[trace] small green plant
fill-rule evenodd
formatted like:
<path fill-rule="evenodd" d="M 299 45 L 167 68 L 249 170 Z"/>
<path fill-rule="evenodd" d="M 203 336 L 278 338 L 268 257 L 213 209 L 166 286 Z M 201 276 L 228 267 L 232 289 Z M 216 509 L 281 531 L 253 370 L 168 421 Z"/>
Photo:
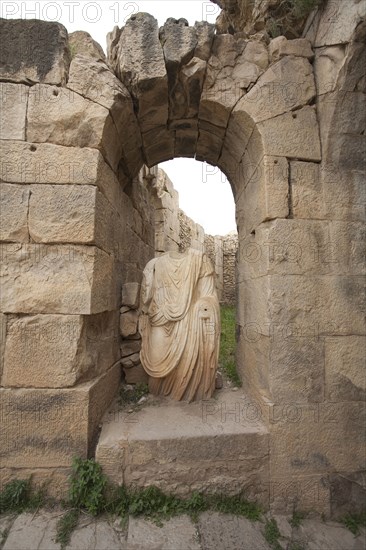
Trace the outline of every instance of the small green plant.
<path fill-rule="evenodd" d="M 75 509 L 71 509 L 66 512 L 60 519 L 57 524 L 56 529 L 56 537 L 55 541 L 61 545 L 61 550 L 64 550 L 66 546 L 70 543 L 72 533 L 76 527 L 78 522 L 79 516 L 79 510 Z"/>
<path fill-rule="evenodd" d="M 341 519 L 341 521 L 356 537 L 360 532 L 360 527 L 365 527 L 366 529 L 366 509 L 364 512 L 356 514 L 348 514 Z"/>
<path fill-rule="evenodd" d="M 91 459 L 84 460 L 79 458 L 74 458 L 72 466 L 72 471 L 69 494 L 69 502 L 72 507 L 78 509 L 84 509 L 92 515 L 96 515 L 102 511 L 105 507 L 106 502 L 104 493 L 107 482 L 106 478 L 102 472 L 102 468 L 98 463 Z"/>
<path fill-rule="evenodd" d="M 148 385 L 146 384 L 140 383 L 135 385 L 133 389 L 129 389 L 124 386 L 121 387 L 119 394 L 119 404 L 121 405 L 137 403 L 141 398 L 149 393 Z"/>
<path fill-rule="evenodd" d="M 303 24 L 306 19 L 315 8 L 320 7 L 324 4 L 324 0 L 282 0 L 281 2 L 275 3 L 269 9 L 267 21 L 267 30 L 272 38 L 283 34 L 289 38 L 296 38 L 300 36 Z"/>
<path fill-rule="evenodd" d="M 290 521 L 291 526 L 295 528 L 298 528 L 305 517 L 305 514 L 301 512 L 297 511 L 294 511 L 292 517 Z"/>
<path fill-rule="evenodd" d="M 221 306 L 221 332 L 220 345 L 219 364 L 224 374 L 235 386 L 240 387 L 242 384 L 236 369 L 235 354 L 236 343 L 235 336 L 235 308 L 232 306 Z"/>
<path fill-rule="evenodd" d="M 218 512 L 243 516 L 253 521 L 258 521 L 261 516 L 261 509 L 256 503 L 250 502 L 246 499 L 244 495 L 240 494 L 231 496 L 223 495 L 212 495 L 207 497 L 207 508 Z"/>
<path fill-rule="evenodd" d="M 274 550 L 281 550 L 281 545 L 279 544 L 279 540 L 278 540 L 281 535 L 280 531 L 279 531 L 277 523 L 275 519 L 271 519 L 267 521 L 266 521 L 264 533 L 265 539 Z"/>
<path fill-rule="evenodd" d="M 13 512 L 20 513 L 24 511 L 32 511 L 36 510 L 43 505 L 45 498 L 45 494 L 44 487 L 36 491 L 32 488 L 31 482 L 31 478 L 24 480 L 13 480 L 6 484 L 3 490 L 0 494 L 0 513 Z"/>
<path fill-rule="evenodd" d="M 298 542 L 290 542 L 289 547 L 288 545 L 288 550 L 305 550 L 305 546 L 302 544 Z"/>

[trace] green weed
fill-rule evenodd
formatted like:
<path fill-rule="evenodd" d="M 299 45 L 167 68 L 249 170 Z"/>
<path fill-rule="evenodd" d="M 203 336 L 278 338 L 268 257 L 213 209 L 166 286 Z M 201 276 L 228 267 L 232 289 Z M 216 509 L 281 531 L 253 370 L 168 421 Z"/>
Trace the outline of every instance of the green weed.
<path fill-rule="evenodd" d="M 91 459 L 83 460 L 79 458 L 74 458 L 72 466 L 72 473 L 70 482 L 69 497 L 70 506 L 77 509 L 84 509 L 92 515 L 96 516 L 104 509 L 106 504 L 105 495 L 105 489 L 107 482 L 106 478 L 102 472 L 102 468 L 98 463 Z"/>
<path fill-rule="evenodd" d="M 364 512 L 357 514 L 348 514 L 341 519 L 340 521 L 356 536 L 360 533 L 360 527 L 365 527 L 366 529 L 366 509 Z"/>
<path fill-rule="evenodd" d="M 24 480 L 13 480 L 6 484 L 3 490 L 0 494 L 0 514 L 10 512 L 20 513 L 26 511 L 35 511 L 43 505 L 45 500 L 45 492 L 44 488 L 38 489 L 37 491 L 32 488 L 31 482 L 31 478 Z"/>
<path fill-rule="evenodd" d="M 223 372 L 226 376 L 235 386 L 240 387 L 242 384 L 236 369 L 235 352 L 236 347 L 235 330 L 235 307 L 231 306 L 221 306 L 221 330 L 220 345 L 219 364 Z"/>
<path fill-rule="evenodd" d="M 271 519 L 267 521 L 266 520 L 264 535 L 266 540 L 269 544 L 274 550 L 282 550 L 278 540 L 281 535 L 280 531 L 279 531 L 277 523 L 275 519 Z"/>
<path fill-rule="evenodd" d="M 292 517 L 290 521 L 291 526 L 295 528 L 298 528 L 305 517 L 305 514 L 301 512 L 295 511 L 294 510 Z"/>
<path fill-rule="evenodd" d="M 119 404 L 122 405 L 137 403 L 141 398 L 149 393 L 148 385 L 141 383 L 135 385 L 133 389 L 129 389 L 124 386 L 121 387 L 119 394 Z"/>
<path fill-rule="evenodd" d="M 61 550 L 63 550 L 70 542 L 72 533 L 76 527 L 78 522 L 79 516 L 79 510 L 75 509 L 71 509 L 66 512 L 60 519 L 57 524 L 56 529 L 56 537 L 55 541 L 61 545 Z"/>

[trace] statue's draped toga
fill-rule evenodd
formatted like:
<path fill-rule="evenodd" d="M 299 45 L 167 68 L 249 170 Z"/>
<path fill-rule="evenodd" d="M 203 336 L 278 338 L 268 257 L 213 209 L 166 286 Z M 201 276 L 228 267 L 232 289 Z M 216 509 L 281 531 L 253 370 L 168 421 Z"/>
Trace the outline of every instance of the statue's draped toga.
<path fill-rule="evenodd" d="M 185 253 L 168 252 L 150 261 L 145 267 L 141 295 L 140 332 L 142 336 L 141 363 L 151 378 L 149 384 L 151 393 L 156 394 L 168 395 L 177 400 L 193 400 L 210 398 L 215 388 L 215 378 L 218 360 L 220 331 L 219 305 L 215 285 L 215 275 L 210 261 L 205 254 L 189 248 Z"/>

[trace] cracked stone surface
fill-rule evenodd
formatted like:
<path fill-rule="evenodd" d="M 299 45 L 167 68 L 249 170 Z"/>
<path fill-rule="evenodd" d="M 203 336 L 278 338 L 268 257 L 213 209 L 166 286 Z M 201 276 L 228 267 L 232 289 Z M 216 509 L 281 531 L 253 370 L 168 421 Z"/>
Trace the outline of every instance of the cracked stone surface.
<path fill-rule="evenodd" d="M 242 550 L 270 550 L 271 546 L 267 542 L 264 535 L 266 519 L 270 519 L 269 515 L 265 516 L 262 521 L 252 522 L 245 518 L 232 515 L 213 512 L 206 512 L 200 515 L 196 524 L 186 515 L 173 518 L 159 526 L 145 519 L 130 517 L 128 523 L 122 525 L 118 518 L 108 517 L 94 518 L 85 514 L 81 514 L 78 525 L 72 535 L 66 550 Z M 276 519 L 281 536 L 278 540 L 281 547 L 285 550 L 297 547 L 307 550 L 366 550 L 366 531 L 364 530 L 356 537 L 341 524 L 332 521 L 326 522 L 316 519 L 304 519 L 297 528 L 290 527 L 291 518 L 286 516 L 270 516 Z M 59 550 L 61 545 L 55 542 L 57 523 L 64 513 L 62 510 L 49 511 L 42 510 L 36 513 L 24 513 L 16 517 L 12 515 L 0 515 L 0 549 L 5 550 Z"/>

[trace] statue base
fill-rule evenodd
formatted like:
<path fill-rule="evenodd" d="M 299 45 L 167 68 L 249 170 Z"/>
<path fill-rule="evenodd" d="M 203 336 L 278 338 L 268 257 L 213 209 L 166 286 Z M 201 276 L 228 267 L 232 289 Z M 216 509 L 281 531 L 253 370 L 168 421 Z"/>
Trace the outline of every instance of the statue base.
<path fill-rule="evenodd" d="M 167 493 L 186 496 L 195 491 L 213 493 L 236 494 L 243 491 L 249 500 L 255 501 L 265 508 L 269 508 L 269 433 L 259 411 L 242 391 L 222 390 L 211 399 L 192 403 L 177 402 L 161 397 L 152 397 L 138 411 L 118 410 L 116 403 L 105 416 L 95 458 L 113 483 L 144 487 L 155 485 Z"/>

